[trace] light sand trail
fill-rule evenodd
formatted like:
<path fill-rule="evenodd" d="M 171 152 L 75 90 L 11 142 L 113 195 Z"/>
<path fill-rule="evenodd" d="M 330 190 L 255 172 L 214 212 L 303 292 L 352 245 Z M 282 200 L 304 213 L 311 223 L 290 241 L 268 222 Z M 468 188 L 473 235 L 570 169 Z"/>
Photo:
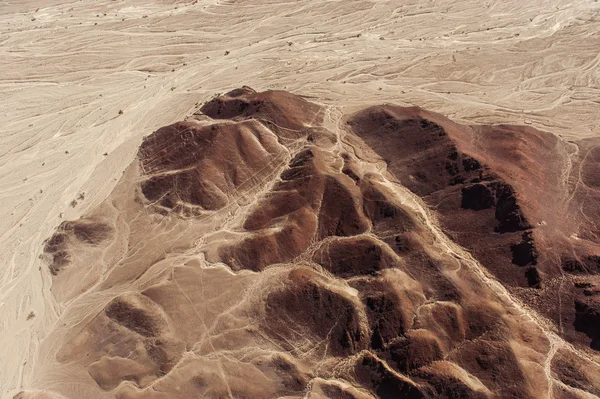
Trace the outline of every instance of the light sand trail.
<path fill-rule="evenodd" d="M 600 129 L 599 98 L 600 2 L 587 0 L 481 2 L 459 1 L 404 2 L 401 6 L 392 1 L 209 1 L 187 2 L 165 1 L 43 1 L 1 1 L 0 6 L 0 198 L 2 210 L 0 221 L 0 360 L 0 393 L 28 384 L 38 343 L 52 329 L 61 311 L 49 291 L 51 277 L 38 258 L 42 243 L 62 220 L 76 218 L 104 199 L 133 158 L 142 136 L 188 115 L 199 101 L 206 100 L 215 93 L 246 84 L 258 89 L 279 88 L 350 106 L 392 101 L 401 104 L 416 104 L 464 122 L 525 123 L 574 139 L 596 135 Z"/>

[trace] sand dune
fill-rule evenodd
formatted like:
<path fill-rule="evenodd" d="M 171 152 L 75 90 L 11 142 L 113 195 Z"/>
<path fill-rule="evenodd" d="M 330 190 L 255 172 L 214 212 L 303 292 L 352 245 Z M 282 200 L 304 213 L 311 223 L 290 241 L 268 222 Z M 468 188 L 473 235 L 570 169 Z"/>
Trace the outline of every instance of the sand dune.
<path fill-rule="evenodd" d="M 0 6 L 0 64 L 1 118 L 0 189 L 4 213 L 0 221 L 2 252 L 0 318 L 0 388 L 10 398 L 22 388 L 53 388 L 68 372 L 73 382 L 65 389 L 72 394 L 82 388 L 77 381 L 90 381 L 90 373 L 80 366 L 49 372 L 66 336 L 70 338 L 125 289 L 141 273 L 140 258 L 157 265 L 141 276 L 140 288 L 163 275 L 175 261 L 183 279 L 196 278 L 195 262 L 224 262 L 201 278 L 234 279 L 228 268 L 248 257 L 248 246 L 236 230 L 245 213 L 238 210 L 250 206 L 273 189 L 266 174 L 258 186 L 238 197 L 236 206 L 221 209 L 225 226 L 217 219 L 201 227 L 137 220 L 134 230 L 152 232 L 155 242 L 173 247 L 207 247 L 205 253 L 163 260 L 164 253 L 151 243 L 132 242 L 133 247 L 153 250 L 132 253 L 134 267 L 109 274 L 108 266 L 128 250 L 118 238 L 139 208 L 119 217 L 119 207 L 131 200 L 139 172 L 131 167 L 144 135 L 190 116 L 216 93 L 247 84 L 257 89 L 277 88 L 303 95 L 324 108 L 317 146 L 340 152 L 337 130 L 341 116 L 384 102 L 425 107 L 464 123 L 497 123 L 526 124 L 562 137 L 551 156 L 562 161 L 544 182 L 545 164 L 527 166 L 537 178 L 533 188 L 520 181 L 511 182 L 517 192 L 526 188 L 542 194 L 559 182 L 575 186 L 572 200 L 550 192 L 553 206 L 547 208 L 536 193 L 520 205 L 534 229 L 533 237 L 539 247 L 540 265 L 534 268 L 530 261 L 512 276 L 504 276 L 473 253 L 503 284 L 511 280 L 510 296 L 529 303 L 558 326 L 556 332 L 574 343 L 594 339 L 585 320 L 595 313 L 586 293 L 595 292 L 590 282 L 580 281 L 578 305 L 576 314 L 543 308 L 555 291 L 562 292 L 564 279 L 551 279 L 555 274 L 588 274 L 587 246 L 575 246 L 571 254 L 553 262 L 544 260 L 544 246 L 594 240 L 594 221 L 588 193 L 594 193 L 594 167 L 581 167 L 596 159 L 593 140 L 598 130 L 599 3 L 593 1 L 517 2 L 488 3 L 456 2 L 405 3 L 364 1 L 350 2 L 169 1 L 153 2 L 129 1 L 89 1 L 3 2 Z M 382 172 L 383 163 L 324 158 L 318 173 L 328 175 L 331 167 L 347 170 L 337 178 L 318 177 L 317 189 L 356 196 L 352 174 Z M 308 229 L 312 216 L 300 207 L 286 218 L 295 226 L 289 231 L 267 223 L 279 210 L 267 206 L 272 215 L 256 215 L 249 220 L 271 246 L 281 237 L 294 237 L 295 229 Z M 66 232 L 65 246 L 78 245 L 73 264 L 85 264 L 84 268 L 67 268 L 53 280 L 51 266 L 60 250 L 44 252 L 45 242 L 59 227 Z M 301 277 L 307 286 L 333 293 L 343 307 L 357 298 L 356 288 L 330 283 L 310 274 Z M 505 179 L 516 171 L 502 168 L 507 160 L 485 153 L 485 146 L 465 142 L 464 153 L 484 152 L 481 161 Z M 313 392 L 356 391 L 345 382 L 321 376 L 311 379 Z M 106 238 L 97 243 L 75 225 L 60 225 L 86 215 L 82 223 L 108 225 Z M 322 249 L 308 247 L 316 262 L 338 277 L 346 278 L 352 264 L 323 263 Z M 397 195 L 398 185 L 376 180 L 360 190 L 380 198 Z M 545 371 L 557 364 L 574 364 L 572 352 L 552 343 Z M 271 165 L 271 173 L 281 172 L 302 140 L 286 135 L 281 161 Z M 205 337 L 186 337 L 167 329 L 157 332 L 172 354 L 180 350 L 172 335 L 185 342 L 201 342 Z M 356 210 L 355 234 L 364 228 L 357 221 L 376 218 L 373 210 L 348 200 L 348 207 Z M 441 364 L 420 370 L 421 375 L 463 375 L 455 366 Z M 294 246 L 269 257 L 286 260 L 303 248 L 302 240 L 293 239 Z M 232 283 L 228 301 L 214 306 L 214 312 L 232 307 L 241 288 Z M 148 358 L 141 360 L 141 374 L 151 375 L 161 368 Z M 539 277 L 547 295 L 530 296 L 528 285 Z M 566 212 L 582 216 L 584 231 L 578 232 L 571 219 L 559 216 Z M 355 274 L 388 273 L 384 261 Z M 485 381 L 462 382 L 477 392 L 490 389 Z M 455 231 L 452 218 L 439 214 L 442 229 Z M 407 247 L 424 238 L 407 233 L 401 244 Z M 374 316 L 357 312 L 348 323 L 365 320 Z M 486 206 L 486 190 L 470 207 Z M 383 367 L 376 358 L 365 357 L 368 367 Z M 368 378 L 361 372 L 352 378 L 368 387 Z M 267 126 L 263 134 L 282 135 L 276 126 Z M 593 370 L 588 383 L 578 383 L 593 394 Z M 240 136 L 250 140 L 258 133 L 241 129 Z M 515 250 L 528 256 L 528 240 Z M 568 227 L 569 236 L 552 232 L 557 227 Z M 317 224 L 317 230 L 329 235 L 333 228 Z M 573 390 L 559 383 L 554 388 L 574 395 Z M 186 242 L 193 230 L 202 242 Z M 249 274 L 244 286 L 261 283 Z M 580 331 L 569 330 L 578 314 Z M 96 326 L 116 320 L 107 316 L 108 320 L 93 319 Z M 437 206 L 437 198 L 424 198 L 425 204 Z M 271 368 L 283 367 L 281 361 L 270 359 Z M 108 387 L 117 376 L 102 376 Z M 523 130 L 510 128 L 508 133 L 519 137 Z M 233 313 L 231 324 L 246 322 Z M 215 360 L 207 361 L 206 370 L 214 369 Z M 583 204 L 580 213 L 569 204 Z M 504 254 L 512 264 L 513 250 Z M 488 138 L 498 130 L 482 131 Z M 343 248 L 343 241 L 327 244 Z M 218 327 L 207 326 L 199 335 Z M 116 203 L 105 202 L 110 193 Z M 415 340 L 432 340 L 417 334 Z M 193 359 L 184 358 L 194 370 Z M 360 338 L 356 348 L 367 344 Z"/>

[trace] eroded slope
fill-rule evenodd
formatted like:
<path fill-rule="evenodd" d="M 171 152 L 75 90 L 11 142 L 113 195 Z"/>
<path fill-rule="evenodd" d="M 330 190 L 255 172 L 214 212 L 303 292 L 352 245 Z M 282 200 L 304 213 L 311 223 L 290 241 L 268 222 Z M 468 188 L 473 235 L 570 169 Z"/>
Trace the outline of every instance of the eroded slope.
<path fill-rule="evenodd" d="M 573 398 L 598 393 L 600 376 L 593 352 L 598 311 L 593 271 L 589 264 L 596 254 L 594 142 L 579 143 L 580 152 L 549 134 L 515 127 L 464 127 L 416 108 L 374 107 L 343 118 L 336 109 L 318 106 L 292 94 L 275 91 L 258 93 L 246 86 L 211 100 L 187 121 L 162 128 L 144 140 L 135 163 L 130 166 L 112 195 L 86 218 L 63 225 L 45 246 L 54 279 L 54 292 L 66 309 L 54 336 L 49 337 L 40 366 L 39 387 L 70 397 L 164 398 L 268 398 L 275 397 L 344 398 Z M 557 325 L 549 325 L 538 313 L 552 317 Z M 545 293 L 560 283 L 559 296 Z M 539 197 L 545 193 L 553 200 L 545 202 Z"/>
<path fill-rule="evenodd" d="M 590 324 L 597 306 L 595 297 L 600 249 L 600 228 L 597 215 L 600 208 L 600 193 L 596 188 L 599 168 L 595 163 L 600 141 L 590 139 L 577 142 L 564 142 L 552 134 L 525 127 L 503 126 L 459 126 L 440 116 L 415 108 L 385 106 L 365 109 L 346 121 L 350 127 L 367 145 L 388 162 L 388 170 L 435 211 L 443 229 L 455 241 L 466 248 L 514 294 L 524 302 L 555 322 L 561 334 L 570 340 L 599 348 Z"/>

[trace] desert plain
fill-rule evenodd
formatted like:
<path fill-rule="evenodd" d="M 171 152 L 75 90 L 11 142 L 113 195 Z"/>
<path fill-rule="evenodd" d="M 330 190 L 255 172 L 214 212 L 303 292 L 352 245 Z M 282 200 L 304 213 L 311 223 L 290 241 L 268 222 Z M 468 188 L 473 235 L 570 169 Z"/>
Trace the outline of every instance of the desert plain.
<path fill-rule="evenodd" d="M 600 129 L 600 6 L 597 1 L 185 1 L 51 1 L 7 1 L 0 3 L 0 203 L 3 207 L 0 222 L 0 392 L 6 397 L 152 397 L 277 397 L 383 397 L 394 388 L 409 397 L 595 397 L 599 394 L 598 317 L 573 295 L 596 296 L 594 274 L 586 262 L 598 255 L 597 140 Z M 511 202 L 515 195 L 525 216 L 517 221 L 499 217 L 500 200 Z M 339 323 L 323 325 L 303 311 L 328 309 L 326 318 L 345 314 Z M 479 336 L 489 337 L 487 362 L 468 356 L 482 352 Z M 452 178 L 453 191 L 437 181 L 439 164 Z M 200 157 L 186 135 L 212 147 Z M 575 319 L 577 312 L 591 315 L 591 326 Z M 202 178 L 202 190 L 194 192 L 195 169 Z M 225 177 L 207 180 L 208 166 Z M 436 137 L 432 144 L 419 141 L 419 135 Z M 567 244 L 573 260 L 557 250 Z M 407 132 L 398 143 L 392 137 L 396 132 Z M 307 193 L 296 180 L 309 181 Z M 288 328 L 297 324 L 304 338 Z M 498 361 L 506 375 L 490 366 Z M 298 196 L 278 197 L 296 189 Z M 476 228 L 464 229 L 465 219 Z"/>

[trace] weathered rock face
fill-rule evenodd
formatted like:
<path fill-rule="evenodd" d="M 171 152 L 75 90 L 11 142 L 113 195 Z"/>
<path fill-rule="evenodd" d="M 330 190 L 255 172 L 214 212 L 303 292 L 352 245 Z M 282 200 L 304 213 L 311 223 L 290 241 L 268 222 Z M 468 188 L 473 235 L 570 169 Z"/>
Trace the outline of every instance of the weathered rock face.
<path fill-rule="evenodd" d="M 599 140 L 575 144 L 584 152 L 571 153 L 567 145 L 549 134 L 519 127 L 466 127 L 420 109 L 389 106 L 372 107 L 348 116 L 332 127 L 328 110 L 289 93 L 274 91 L 259 93 L 245 86 L 207 102 L 190 120 L 162 128 L 144 139 L 137 157 L 111 196 L 82 220 L 63 224 L 44 246 L 57 291 L 70 286 L 69 295 L 56 295 L 68 307 L 64 317 L 79 321 L 63 328 L 64 343 L 51 353 L 59 380 L 69 374 L 69 384 L 47 387 L 67 397 L 168 398 L 517 398 L 584 397 L 585 393 L 598 394 L 600 373 L 594 360 L 599 344 L 600 257 L 597 221 Z M 567 157 L 577 172 L 560 170 Z M 558 336 L 539 315 L 556 322 Z"/>
<path fill-rule="evenodd" d="M 575 299 L 575 311 L 576 313 L 574 326 L 577 330 L 586 334 L 591 340 L 591 346 L 593 349 L 600 350 L 600 299 L 597 294 L 589 298 Z"/>
<path fill-rule="evenodd" d="M 140 149 L 141 167 L 149 178 L 140 184 L 144 197 L 166 211 L 177 211 L 189 214 L 205 211 L 215 211 L 227 206 L 230 191 L 245 191 L 259 181 L 271 178 L 274 171 L 267 166 L 273 159 L 284 158 L 286 149 L 278 143 L 276 137 L 261 124 L 255 121 L 245 121 L 237 124 L 216 124 L 201 127 L 190 123 L 180 123 L 160 129 L 143 142 Z"/>
<path fill-rule="evenodd" d="M 600 238 L 596 215 L 600 202 L 597 190 L 593 189 L 597 175 L 594 164 L 600 140 L 586 140 L 576 143 L 561 142 L 553 135 L 528 128 L 508 126 L 460 126 L 440 116 L 415 108 L 380 106 L 363 110 L 347 118 L 347 126 L 385 161 L 388 169 L 402 184 L 421 197 L 427 205 L 435 209 L 442 228 L 454 241 L 469 250 L 479 262 L 519 298 L 561 326 L 564 336 L 574 341 L 590 344 L 590 340 L 574 326 L 576 314 L 573 310 L 579 294 L 573 279 L 576 275 L 579 281 L 595 281 L 598 268 L 595 260 L 600 252 Z M 573 170 L 574 165 L 581 170 L 581 175 Z M 581 182 L 589 178 L 589 184 Z"/>
<path fill-rule="evenodd" d="M 99 221 L 83 218 L 79 220 L 68 222 L 63 222 L 52 237 L 46 241 L 43 251 L 51 257 L 50 271 L 54 275 L 58 274 L 62 268 L 68 265 L 72 259 L 69 249 L 70 244 L 78 244 L 88 247 L 92 249 L 99 246 L 110 237 L 112 230 L 110 226 Z"/>

